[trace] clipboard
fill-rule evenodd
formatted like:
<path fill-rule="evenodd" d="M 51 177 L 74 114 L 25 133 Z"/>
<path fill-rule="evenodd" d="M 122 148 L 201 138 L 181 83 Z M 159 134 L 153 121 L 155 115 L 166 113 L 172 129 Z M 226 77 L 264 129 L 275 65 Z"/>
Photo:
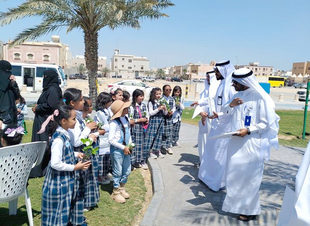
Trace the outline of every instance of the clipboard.
<path fill-rule="evenodd" d="M 233 132 L 225 133 L 218 135 L 213 136 L 208 138 L 208 139 L 212 139 L 225 138 L 229 138 L 234 135 L 238 134 L 238 132 L 236 131 Z"/>

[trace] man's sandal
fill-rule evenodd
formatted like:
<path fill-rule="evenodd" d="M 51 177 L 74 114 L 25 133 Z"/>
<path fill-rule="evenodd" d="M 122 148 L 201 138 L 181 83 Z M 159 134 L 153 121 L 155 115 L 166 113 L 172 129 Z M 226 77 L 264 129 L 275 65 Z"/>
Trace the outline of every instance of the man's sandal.
<path fill-rule="evenodd" d="M 236 218 L 241 221 L 247 221 L 245 222 L 256 219 L 256 215 L 240 215 Z"/>

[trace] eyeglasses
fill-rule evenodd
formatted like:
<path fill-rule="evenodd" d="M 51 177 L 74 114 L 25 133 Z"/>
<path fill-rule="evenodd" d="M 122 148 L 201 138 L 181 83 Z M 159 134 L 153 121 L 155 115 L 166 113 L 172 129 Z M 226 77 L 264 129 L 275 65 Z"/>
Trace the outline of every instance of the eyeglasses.
<path fill-rule="evenodd" d="M 239 83 L 237 81 L 233 80 L 232 81 L 233 85 L 238 85 Z"/>
<path fill-rule="evenodd" d="M 165 89 L 165 91 L 172 91 L 172 89 Z"/>

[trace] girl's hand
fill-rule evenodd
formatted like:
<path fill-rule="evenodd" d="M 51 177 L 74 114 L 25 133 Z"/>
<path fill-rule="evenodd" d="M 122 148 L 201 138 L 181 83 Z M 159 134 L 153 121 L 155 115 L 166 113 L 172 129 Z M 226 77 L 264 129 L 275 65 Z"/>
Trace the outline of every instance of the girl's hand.
<path fill-rule="evenodd" d="M 92 139 L 94 143 L 97 139 L 97 136 L 96 138 L 95 133 L 94 135 L 93 133 L 88 136 L 88 137 Z"/>
<path fill-rule="evenodd" d="M 92 130 L 97 128 L 97 125 L 95 121 L 88 123 L 85 125 Z"/>
<path fill-rule="evenodd" d="M 141 117 L 140 122 L 145 123 L 148 121 L 147 118 L 142 118 Z"/>
<path fill-rule="evenodd" d="M 173 115 L 173 111 L 168 112 L 168 115 L 171 116 Z"/>
<path fill-rule="evenodd" d="M 132 119 L 128 122 L 130 122 L 130 125 L 134 125 L 135 124 L 134 119 Z"/>
<path fill-rule="evenodd" d="M 106 131 L 103 129 L 98 129 L 99 135 L 104 135 Z"/>
<path fill-rule="evenodd" d="M 80 152 L 77 154 L 77 156 L 79 159 L 83 159 L 85 155 L 84 153 Z"/>
<path fill-rule="evenodd" d="M 125 155 L 129 155 L 130 153 L 129 147 L 125 147 L 124 150 L 123 150 Z"/>
<path fill-rule="evenodd" d="M 165 108 L 165 106 L 164 105 L 160 105 L 158 108 L 159 112 L 160 110 L 164 110 Z"/>
<path fill-rule="evenodd" d="M 84 170 L 88 169 L 91 164 L 91 161 L 88 161 L 84 162 L 80 161 L 75 165 L 74 170 L 78 170 L 83 169 Z"/>

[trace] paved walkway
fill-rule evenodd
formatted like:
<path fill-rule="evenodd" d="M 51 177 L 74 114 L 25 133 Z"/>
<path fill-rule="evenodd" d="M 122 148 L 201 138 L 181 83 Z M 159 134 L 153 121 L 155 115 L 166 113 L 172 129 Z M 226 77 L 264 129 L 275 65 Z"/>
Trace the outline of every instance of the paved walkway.
<path fill-rule="evenodd" d="M 147 213 L 141 224 L 141 225 L 176 226 L 182 226 L 189 225 L 193 226 L 200 225 L 214 226 L 223 225 L 261 225 L 272 226 L 276 225 L 286 185 L 294 189 L 294 182 L 297 171 L 302 159 L 304 150 L 303 148 L 291 148 L 281 146 L 279 150 L 272 150 L 270 159 L 265 165 L 264 175 L 260 191 L 260 197 L 262 208 L 262 212 L 258 220 L 249 222 L 239 222 L 234 215 L 225 213 L 221 209 L 226 192 L 225 190 L 215 193 L 208 190 L 204 184 L 197 179 L 198 169 L 195 165 L 198 160 L 198 149 L 193 147 L 197 142 L 198 127 L 187 124 L 182 124 L 180 135 L 180 143 L 183 148 L 173 147 L 174 154 L 171 156 L 167 156 L 163 159 L 149 160 L 154 176 L 153 180 L 155 188 L 154 196 Z"/>

